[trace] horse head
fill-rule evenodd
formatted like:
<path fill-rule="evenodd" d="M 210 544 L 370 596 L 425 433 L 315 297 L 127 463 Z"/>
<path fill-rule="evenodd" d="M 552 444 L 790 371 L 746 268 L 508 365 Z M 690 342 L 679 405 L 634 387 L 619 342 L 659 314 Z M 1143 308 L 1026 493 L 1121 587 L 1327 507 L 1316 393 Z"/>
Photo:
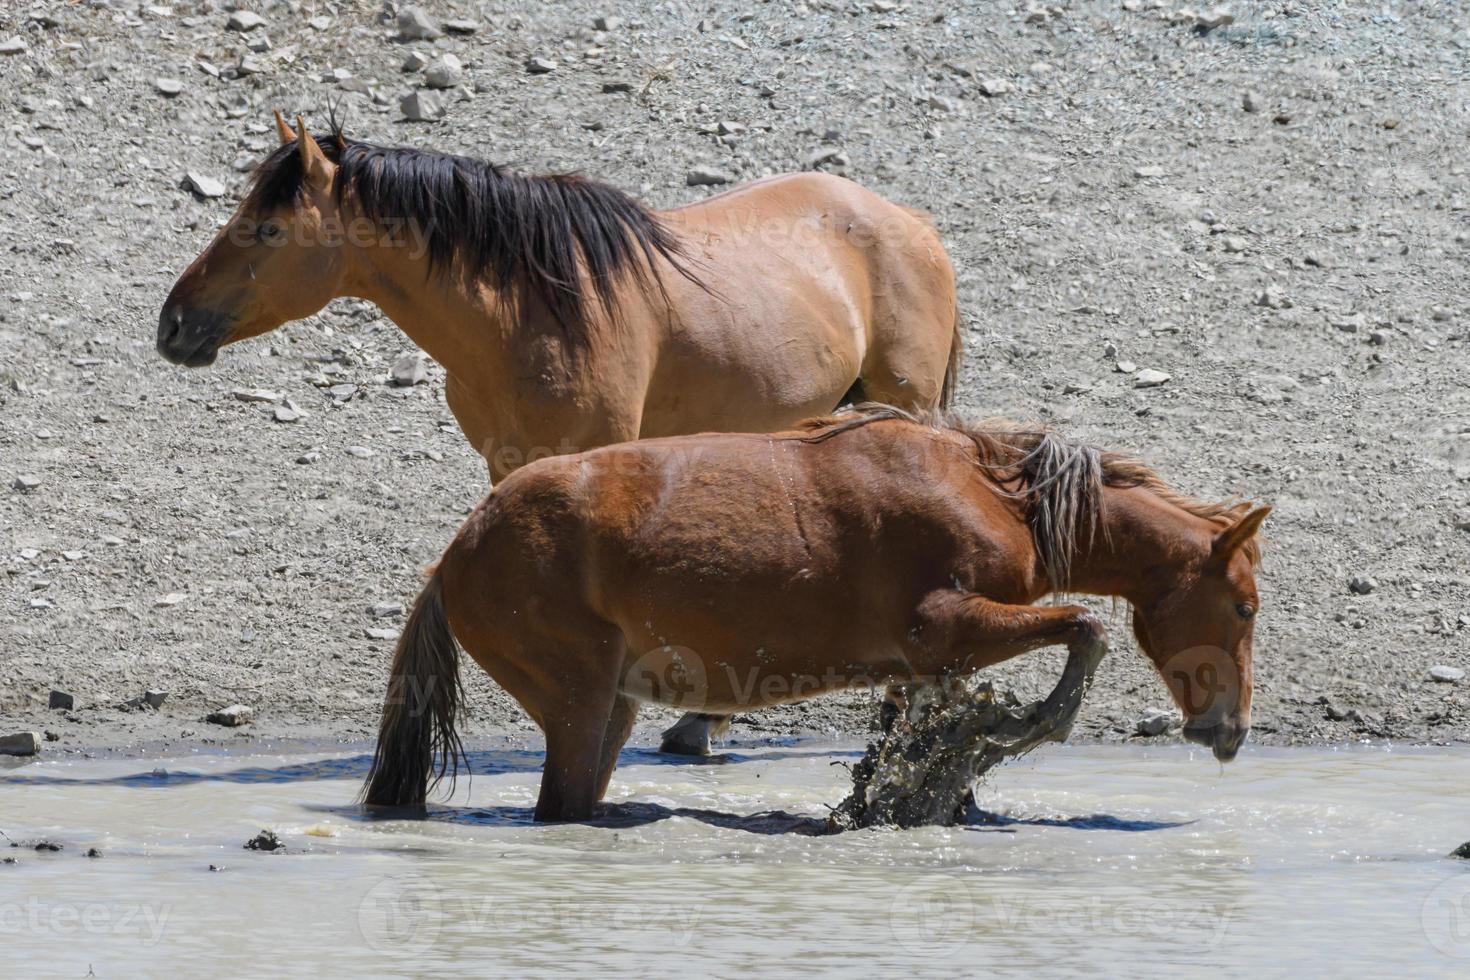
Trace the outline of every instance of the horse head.
<path fill-rule="evenodd" d="M 315 314 L 341 292 L 347 270 L 340 202 L 335 185 L 337 166 L 298 119 L 295 133 L 277 111 L 276 121 L 282 145 L 259 167 L 250 193 L 210 244 L 179 277 L 160 312 L 156 342 L 159 353 L 174 363 L 195 367 L 212 364 L 221 346 L 268 332 L 286 322 Z"/>
<path fill-rule="evenodd" d="M 1271 507 L 1259 507 L 1216 533 L 1205 553 L 1194 560 L 1186 573 L 1171 575 L 1171 585 L 1144 601 L 1134 602 L 1133 629 L 1141 648 L 1152 660 L 1184 716 L 1184 738 L 1209 747 L 1220 762 L 1233 760 L 1249 731 L 1252 688 L 1252 648 L 1255 618 L 1260 604 L 1253 573 L 1258 553 L 1252 541 Z"/>

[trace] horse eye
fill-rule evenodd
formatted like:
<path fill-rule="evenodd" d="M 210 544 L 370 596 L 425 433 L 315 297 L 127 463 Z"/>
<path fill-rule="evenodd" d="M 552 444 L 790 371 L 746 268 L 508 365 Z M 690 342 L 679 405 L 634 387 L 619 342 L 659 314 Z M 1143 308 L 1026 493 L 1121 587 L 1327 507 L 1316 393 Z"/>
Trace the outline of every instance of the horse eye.
<path fill-rule="evenodd" d="M 1236 610 L 1239 616 L 1244 619 L 1251 619 L 1255 613 L 1255 609 L 1251 606 L 1244 603 L 1236 605 Z"/>
<path fill-rule="evenodd" d="M 280 224 L 274 221 L 268 221 L 261 224 L 257 231 L 257 239 L 263 242 L 269 242 L 278 239 L 284 232 Z"/>

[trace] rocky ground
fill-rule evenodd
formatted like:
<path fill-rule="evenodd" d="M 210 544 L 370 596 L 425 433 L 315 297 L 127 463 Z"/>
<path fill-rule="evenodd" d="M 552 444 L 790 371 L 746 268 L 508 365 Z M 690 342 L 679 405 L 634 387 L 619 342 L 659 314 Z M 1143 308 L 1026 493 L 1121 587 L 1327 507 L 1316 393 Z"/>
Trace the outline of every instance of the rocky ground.
<path fill-rule="evenodd" d="M 363 738 L 373 733 L 401 609 L 486 482 L 444 404 L 441 371 L 412 388 L 390 385 L 390 367 L 410 344 L 374 307 L 353 300 L 226 351 L 212 370 L 176 369 L 153 352 L 156 314 L 173 280 L 233 208 L 254 162 L 275 143 L 271 107 L 325 121 L 329 100 L 343 100 L 353 136 L 490 157 L 532 171 L 579 169 L 668 207 L 719 188 L 687 186 L 699 167 L 740 179 L 822 165 L 936 215 L 959 271 L 969 350 L 958 400 L 966 411 L 1044 420 L 1101 445 L 1139 451 L 1186 490 L 1274 503 L 1257 643 L 1256 736 L 1260 741 L 1465 740 L 1470 733 L 1464 682 L 1442 681 L 1470 663 L 1470 387 L 1466 387 L 1470 18 L 1456 4 L 1249 4 L 1225 25 L 1146 0 L 1046 5 L 864 2 L 493 2 L 426 5 L 426 18 L 456 28 L 436 39 L 403 39 L 394 3 L 263 2 L 232 15 L 229 3 L 15 2 L 0 12 L 0 484 L 0 732 L 45 731 L 50 751 L 268 737 Z M 1076 730 L 1081 737 L 1133 738 L 1139 719 L 1168 700 L 1116 612 L 1114 646 Z M 835 698 L 750 716 L 735 736 L 866 731 L 871 703 Z M 531 724 L 486 677 L 471 671 L 471 737 L 526 732 Z M 1027 658 L 996 677 L 1032 695 L 1051 686 L 1061 652 Z M 235 702 L 253 709 L 252 724 L 225 730 L 203 719 Z M 301 417 L 277 422 L 276 405 L 235 396 L 259 388 L 292 402 Z M 117 707 L 152 690 L 167 694 L 160 707 Z M 53 688 L 75 696 L 72 710 L 48 708 Z M 1167 373 L 1166 382 L 1140 388 L 1139 371 Z"/>

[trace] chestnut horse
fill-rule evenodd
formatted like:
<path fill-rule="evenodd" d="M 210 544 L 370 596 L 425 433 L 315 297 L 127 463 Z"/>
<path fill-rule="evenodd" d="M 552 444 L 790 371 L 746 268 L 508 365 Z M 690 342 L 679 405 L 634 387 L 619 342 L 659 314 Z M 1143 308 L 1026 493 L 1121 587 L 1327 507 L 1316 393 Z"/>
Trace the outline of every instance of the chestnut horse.
<path fill-rule="evenodd" d="M 946 403 L 955 379 L 960 339 L 953 269 L 929 220 L 840 177 L 812 172 L 767 178 L 674 210 L 655 213 L 609 185 L 571 175 L 521 176 L 484 161 L 350 140 L 336 127 L 319 145 L 299 119 L 295 133 L 277 113 L 281 146 L 258 167 L 245 200 L 205 251 L 180 275 L 160 313 L 156 348 L 171 362 L 207 366 L 222 347 L 314 314 L 337 296 L 357 296 L 374 302 L 447 371 L 447 404 L 497 480 L 531 459 L 647 437 L 710 431 L 774 431 L 863 398 L 919 409 Z"/>
<path fill-rule="evenodd" d="M 1124 598 L 1132 607 L 1135 634 L 1185 715 L 1185 735 L 1225 762 L 1233 758 L 1249 731 L 1258 529 L 1270 508 L 1203 502 L 1181 495 L 1140 462 L 1004 423 L 982 426 L 880 406 L 867 406 L 778 434 L 712 434 L 629 443 L 538 462 L 503 480 L 468 519 L 428 579 L 399 641 L 365 800 L 368 804 L 422 805 L 431 783 L 459 764 L 455 719 L 461 696 L 456 641 L 521 704 L 546 735 L 546 761 L 535 815 L 538 820 L 585 819 L 604 794 L 641 700 L 732 713 L 849 687 L 917 682 L 972 672 L 1041 647 L 1100 642 L 1102 624 L 1081 605 L 1035 606 L 1048 593 L 1067 591 Z"/>

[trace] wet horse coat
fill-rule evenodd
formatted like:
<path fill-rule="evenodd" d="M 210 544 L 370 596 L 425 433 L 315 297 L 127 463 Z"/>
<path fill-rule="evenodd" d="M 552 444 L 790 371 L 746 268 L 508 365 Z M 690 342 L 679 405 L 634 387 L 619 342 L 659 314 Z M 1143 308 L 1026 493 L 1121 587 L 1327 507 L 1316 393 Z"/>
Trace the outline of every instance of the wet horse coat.
<path fill-rule="evenodd" d="M 776 435 L 706 435 L 637 442 L 539 462 L 507 478 L 467 520 L 419 598 L 399 645 L 367 802 L 420 804 L 434 766 L 454 758 L 457 694 L 454 640 L 523 705 L 547 736 L 547 760 L 537 812 L 538 819 L 584 819 L 604 792 L 641 700 L 729 713 L 852 687 L 923 681 L 978 670 L 1042 646 L 1095 641 L 1102 627 L 1083 607 L 1031 604 L 1059 588 L 1122 597 L 1133 606 L 1137 636 L 1186 714 L 1187 733 L 1231 759 L 1248 731 L 1256 530 L 1268 511 L 1197 502 L 1171 490 L 1139 463 L 1064 442 L 1056 434 L 917 421 L 892 408 L 874 408 Z M 1233 676 L 1214 703 L 1199 703 L 1176 665 L 1212 650 L 1211 677 Z"/>

